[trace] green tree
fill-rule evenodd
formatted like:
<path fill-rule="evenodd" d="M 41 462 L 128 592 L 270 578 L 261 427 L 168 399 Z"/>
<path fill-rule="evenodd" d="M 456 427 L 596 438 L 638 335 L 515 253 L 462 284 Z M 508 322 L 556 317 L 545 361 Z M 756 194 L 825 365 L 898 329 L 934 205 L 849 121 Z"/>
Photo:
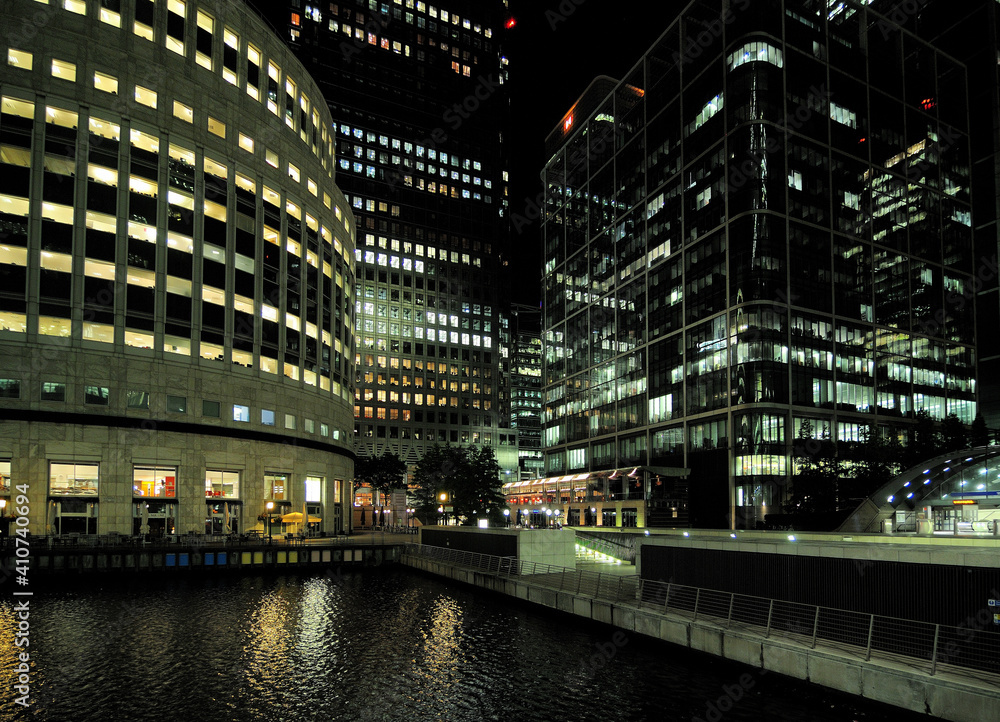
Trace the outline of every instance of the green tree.
<path fill-rule="evenodd" d="M 968 434 L 965 426 L 955 413 L 950 413 L 944 420 L 941 425 L 942 447 L 942 452 L 962 450 L 968 447 Z"/>
<path fill-rule="evenodd" d="M 902 446 L 897 436 L 892 435 L 886 440 L 873 423 L 861 428 L 862 441 L 854 448 L 854 464 L 850 480 L 846 485 L 844 497 L 841 501 L 842 508 L 854 508 L 900 472 L 904 455 Z"/>
<path fill-rule="evenodd" d="M 451 494 L 459 468 L 463 449 L 436 444 L 427 450 L 414 469 L 414 484 L 416 488 L 412 493 L 413 504 L 417 514 L 424 523 L 432 523 L 438 516 L 437 509 L 440 503 L 436 496 L 441 490 Z"/>
<path fill-rule="evenodd" d="M 990 432 L 982 415 L 978 412 L 971 426 L 970 435 L 970 444 L 975 447 L 988 445 L 990 442 Z"/>
<path fill-rule="evenodd" d="M 835 511 L 837 507 L 838 490 L 842 473 L 842 464 L 838 458 L 835 444 L 830 440 L 828 432 L 824 432 L 821 438 L 815 438 L 811 421 L 804 420 L 793 447 L 793 463 L 797 472 L 792 480 L 791 494 L 782 507 L 786 514 L 811 514 Z"/>
<path fill-rule="evenodd" d="M 910 441 L 906 455 L 906 465 L 911 466 L 918 464 L 922 461 L 938 455 L 941 446 L 938 433 L 935 427 L 934 421 L 926 410 L 922 409 L 915 413 L 916 422 L 910 433 Z"/>
<path fill-rule="evenodd" d="M 416 509 L 425 522 L 438 518 L 437 508 L 442 505 L 438 495 L 443 492 L 449 498 L 445 504 L 453 507 L 454 517 L 466 524 L 474 524 L 478 518 L 485 516 L 498 524 L 504 503 L 500 476 L 500 468 L 492 448 L 483 446 L 459 447 L 433 445 L 425 454 L 415 468 L 414 481 L 417 487 L 412 496 Z"/>
<path fill-rule="evenodd" d="M 361 457 L 355 463 L 355 479 L 369 485 L 373 490 L 373 506 L 383 505 L 393 490 L 405 487 L 406 464 L 394 452 L 387 452 L 377 457 Z M 381 505 L 378 496 L 382 499 Z"/>

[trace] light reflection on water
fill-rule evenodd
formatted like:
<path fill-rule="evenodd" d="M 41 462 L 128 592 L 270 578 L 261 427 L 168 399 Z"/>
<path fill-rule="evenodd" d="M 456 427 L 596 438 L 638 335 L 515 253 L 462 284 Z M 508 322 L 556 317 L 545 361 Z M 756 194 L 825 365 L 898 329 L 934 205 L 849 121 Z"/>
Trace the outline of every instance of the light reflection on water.
<path fill-rule="evenodd" d="M 625 646 L 615 646 L 613 629 L 547 613 L 510 600 L 403 571 L 370 571 L 322 576 L 140 578 L 46 590 L 37 589 L 31 605 L 32 706 L 26 718 L 42 720 L 169 720 L 177 722 L 295 720 L 469 720 L 618 720 L 625 721 L 706 719 L 708 701 L 717 699 L 749 669 L 627 634 Z M 753 674 L 753 685 L 723 717 L 727 720 L 907 720 L 901 712 L 770 675 Z M 12 718 L 14 603 L 0 603 L 0 682 L 3 686 L 0 719 Z M 614 651 L 610 662 L 599 656 L 601 648 Z"/>

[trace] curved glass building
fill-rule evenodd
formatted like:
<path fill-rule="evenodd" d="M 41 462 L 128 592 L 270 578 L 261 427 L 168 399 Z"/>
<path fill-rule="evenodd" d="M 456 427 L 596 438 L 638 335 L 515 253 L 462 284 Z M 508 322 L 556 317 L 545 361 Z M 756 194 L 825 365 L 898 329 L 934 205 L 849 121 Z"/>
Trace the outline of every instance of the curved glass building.
<path fill-rule="evenodd" d="M 922 533 L 996 533 L 997 521 L 1000 517 L 1000 446 L 985 446 L 945 453 L 912 468 L 897 476 L 866 499 L 841 527 L 841 531 L 874 532 L 908 531 Z"/>
<path fill-rule="evenodd" d="M 334 182 L 332 122 L 326 102 L 309 76 L 276 35 L 242 2 L 171 0 L 52 1 L 11 4 L 0 89 L 0 497 L 26 493 L 32 534 L 225 533 L 264 529 L 266 502 L 273 501 L 275 533 L 283 512 L 308 510 L 314 531 L 341 530 L 353 472 L 354 234 L 352 213 Z"/>

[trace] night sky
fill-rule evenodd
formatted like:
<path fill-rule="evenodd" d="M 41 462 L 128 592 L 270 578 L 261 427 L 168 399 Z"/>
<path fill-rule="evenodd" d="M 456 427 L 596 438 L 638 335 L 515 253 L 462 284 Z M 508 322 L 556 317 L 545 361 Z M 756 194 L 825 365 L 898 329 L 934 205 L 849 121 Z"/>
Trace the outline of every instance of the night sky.
<path fill-rule="evenodd" d="M 511 0 L 511 13 L 517 24 L 503 31 L 505 52 L 509 60 L 513 154 L 511 169 L 511 214 L 525 216 L 541 189 L 540 172 L 545 162 L 544 139 L 595 77 L 603 74 L 620 80 L 662 32 L 685 3 L 669 2 L 651 13 L 646 5 L 606 0 Z M 540 280 L 542 264 L 539 221 L 533 220 L 513 235 L 513 301 L 537 306 L 540 302 Z"/>

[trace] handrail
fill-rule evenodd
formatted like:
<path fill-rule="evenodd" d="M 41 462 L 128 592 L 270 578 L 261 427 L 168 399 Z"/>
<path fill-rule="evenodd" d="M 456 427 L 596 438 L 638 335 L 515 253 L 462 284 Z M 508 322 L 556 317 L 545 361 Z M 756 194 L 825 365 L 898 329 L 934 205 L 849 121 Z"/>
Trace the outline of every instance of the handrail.
<path fill-rule="evenodd" d="M 569 568 L 448 548 L 406 543 L 403 556 L 411 555 L 478 570 L 497 577 L 530 578 L 530 583 L 645 609 L 651 609 L 731 628 L 735 625 L 766 638 L 782 637 L 812 647 L 832 648 L 865 660 L 876 658 L 900 661 L 935 676 L 943 669 L 960 670 L 967 676 L 970 669 L 985 673 L 984 678 L 995 684 L 1000 673 L 1000 633 L 983 628 L 957 627 L 696 587 Z"/>

